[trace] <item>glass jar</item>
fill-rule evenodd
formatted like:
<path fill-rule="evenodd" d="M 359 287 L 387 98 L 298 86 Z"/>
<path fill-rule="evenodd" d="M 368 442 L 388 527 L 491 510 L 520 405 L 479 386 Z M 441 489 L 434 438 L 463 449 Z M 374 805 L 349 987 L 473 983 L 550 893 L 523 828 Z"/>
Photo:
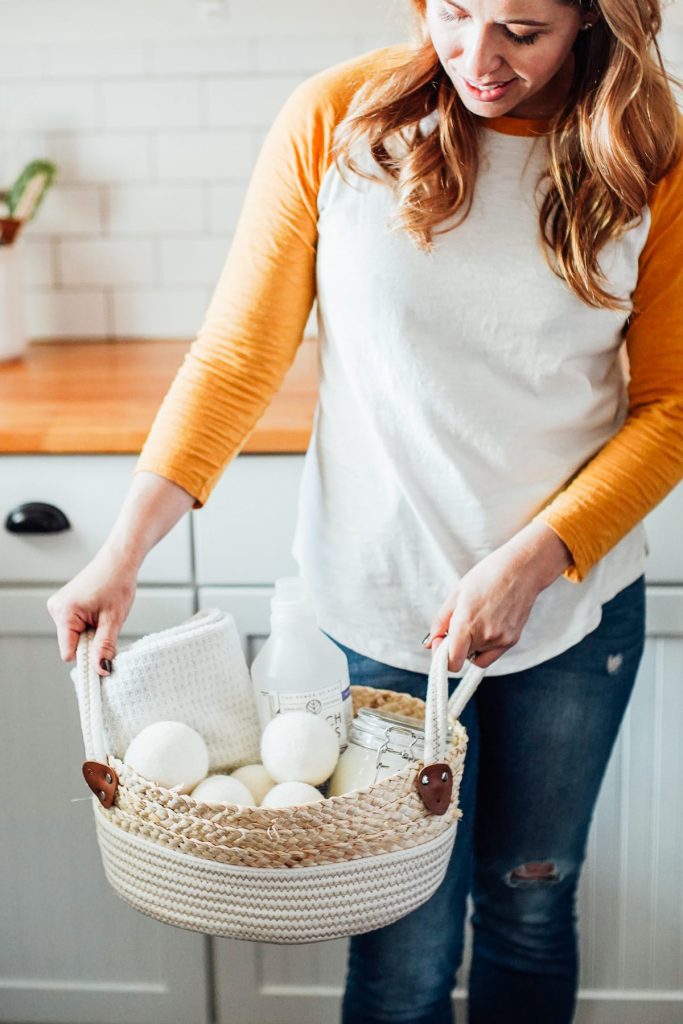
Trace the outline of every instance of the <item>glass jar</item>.
<path fill-rule="evenodd" d="M 418 719 L 386 711 L 361 707 L 353 720 L 348 746 L 340 756 L 330 781 L 327 796 L 335 796 L 370 785 L 406 767 L 409 763 L 422 761 L 424 757 L 424 722 Z M 453 730 L 449 723 L 447 739 L 450 743 Z"/>

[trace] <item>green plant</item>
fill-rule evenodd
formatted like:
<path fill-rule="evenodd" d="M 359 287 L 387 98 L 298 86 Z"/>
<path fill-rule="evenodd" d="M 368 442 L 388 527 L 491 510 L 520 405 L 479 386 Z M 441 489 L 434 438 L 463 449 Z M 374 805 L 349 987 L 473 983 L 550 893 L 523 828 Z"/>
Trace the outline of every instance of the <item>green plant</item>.
<path fill-rule="evenodd" d="M 22 219 L 27 221 L 32 219 L 41 203 L 46 192 L 54 180 L 57 170 L 55 164 L 47 160 L 34 160 L 25 167 L 3 197 L 7 205 L 11 217 L 19 215 Z"/>

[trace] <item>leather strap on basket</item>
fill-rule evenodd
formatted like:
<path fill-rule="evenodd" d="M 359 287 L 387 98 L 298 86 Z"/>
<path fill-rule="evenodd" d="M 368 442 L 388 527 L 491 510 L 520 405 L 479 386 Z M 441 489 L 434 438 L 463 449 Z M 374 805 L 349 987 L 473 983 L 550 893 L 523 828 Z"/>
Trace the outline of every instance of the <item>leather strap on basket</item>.
<path fill-rule="evenodd" d="M 451 799 L 453 782 L 451 770 L 445 759 L 449 718 L 456 721 L 487 671 L 468 661 L 465 673 L 449 702 L 448 695 L 448 642 L 445 638 L 432 655 L 429 673 L 426 699 L 424 765 L 420 766 L 416 782 L 417 789 L 426 808 L 432 813 L 439 815 L 446 813 Z"/>
<path fill-rule="evenodd" d="M 102 683 L 101 678 L 95 670 L 92 652 L 93 631 L 85 631 L 80 635 L 77 650 L 77 660 L 76 685 L 86 757 L 82 770 L 86 783 L 104 807 L 108 808 L 112 806 L 118 784 L 117 774 L 108 764 L 102 720 L 101 687 Z"/>
<path fill-rule="evenodd" d="M 82 770 L 86 783 L 104 807 L 108 808 L 112 806 L 118 784 L 118 776 L 113 768 L 94 761 L 84 761 Z"/>

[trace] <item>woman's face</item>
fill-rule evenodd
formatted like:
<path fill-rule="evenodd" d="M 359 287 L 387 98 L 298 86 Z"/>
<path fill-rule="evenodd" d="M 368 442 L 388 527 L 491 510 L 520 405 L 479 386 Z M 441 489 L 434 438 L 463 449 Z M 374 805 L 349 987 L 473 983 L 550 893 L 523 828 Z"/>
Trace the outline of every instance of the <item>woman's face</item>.
<path fill-rule="evenodd" d="M 595 22 L 595 15 L 582 13 L 575 7 L 552 0 L 427 0 L 427 23 L 435 51 L 464 105 L 475 114 L 486 117 L 506 115 L 524 117 L 544 117 L 553 113 L 569 85 L 573 64 L 572 46 L 584 22 Z M 507 83 L 488 91 L 476 89 L 494 83 Z"/>

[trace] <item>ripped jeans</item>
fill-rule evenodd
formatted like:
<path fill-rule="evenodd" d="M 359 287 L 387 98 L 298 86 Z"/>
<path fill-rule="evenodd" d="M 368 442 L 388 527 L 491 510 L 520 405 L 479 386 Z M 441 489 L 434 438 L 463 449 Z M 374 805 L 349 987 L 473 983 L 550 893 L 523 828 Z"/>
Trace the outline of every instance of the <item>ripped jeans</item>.
<path fill-rule="evenodd" d="M 601 624 L 583 640 L 556 657 L 523 672 L 496 676 L 494 663 L 460 717 L 470 738 L 459 800 L 463 812 L 445 881 L 427 902 L 393 924 L 350 938 L 341 1024 L 454 1024 L 451 993 L 462 958 L 468 892 L 472 898 L 472 957 L 468 985 L 468 1024 L 571 1024 L 575 1011 L 579 967 L 575 898 L 589 830 L 601 784 L 634 684 L 644 645 L 645 586 L 643 576 L 604 605 Z M 427 676 L 371 660 L 339 644 L 347 655 L 352 683 L 397 690 L 425 698 Z M 459 681 L 450 679 L 449 694 Z"/>

